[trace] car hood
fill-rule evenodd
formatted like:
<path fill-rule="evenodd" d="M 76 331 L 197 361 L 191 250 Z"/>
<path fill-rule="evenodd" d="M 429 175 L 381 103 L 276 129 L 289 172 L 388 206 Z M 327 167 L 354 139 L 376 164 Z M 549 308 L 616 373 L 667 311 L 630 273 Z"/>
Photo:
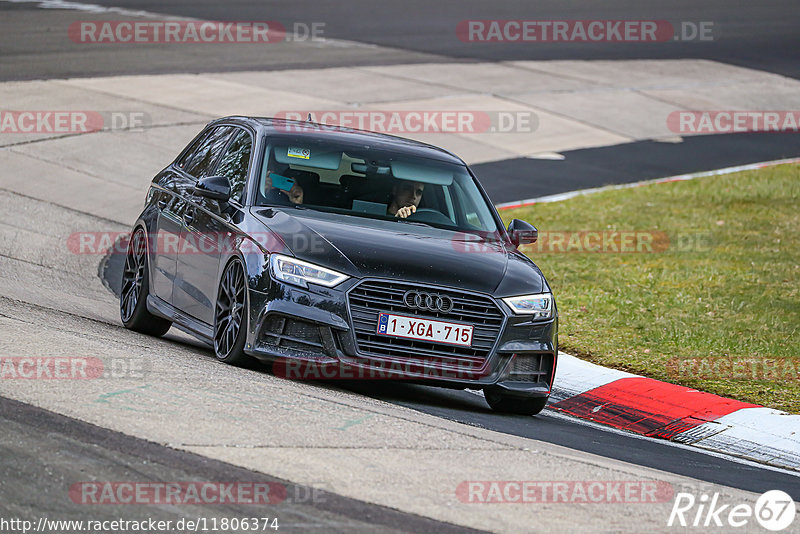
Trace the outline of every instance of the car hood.
<path fill-rule="evenodd" d="M 480 240 L 473 234 L 466 234 L 396 221 L 385 221 L 306 210 L 273 208 L 253 208 L 251 213 L 272 232 L 278 235 L 295 257 L 359 278 L 370 277 L 412 281 L 434 285 L 447 286 L 501 296 L 535 293 L 549 290 L 540 271 L 529 259 L 506 244 L 495 240 Z"/>

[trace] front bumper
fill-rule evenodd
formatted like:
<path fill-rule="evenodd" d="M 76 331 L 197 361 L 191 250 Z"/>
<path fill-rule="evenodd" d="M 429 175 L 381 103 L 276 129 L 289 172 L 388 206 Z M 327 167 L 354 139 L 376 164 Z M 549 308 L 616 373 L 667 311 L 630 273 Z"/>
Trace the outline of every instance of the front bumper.
<path fill-rule="evenodd" d="M 440 359 L 417 355 L 410 349 L 402 355 L 378 356 L 360 351 L 348 296 L 353 288 L 366 281 L 351 279 L 332 289 L 311 285 L 306 289 L 274 281 L 265 292 L 249 289 L 249 324 L 245 353 L 263 360 L 281 362 L 283 371 L 294 370 L 286 378 L 329 379 L 392 379 L 455 388 L 498 389 L 507 394 L 522 397 L 548 397 L 551 390 L 557 362 L 557 316 L 551 320 L 531 322 L 527 317 L 514 315 L 496 299 L 488 297 L 502 314 L 502 321 L 492 346 L 480 361 L 473 358 L 458 361 L 457 356 Z"/>

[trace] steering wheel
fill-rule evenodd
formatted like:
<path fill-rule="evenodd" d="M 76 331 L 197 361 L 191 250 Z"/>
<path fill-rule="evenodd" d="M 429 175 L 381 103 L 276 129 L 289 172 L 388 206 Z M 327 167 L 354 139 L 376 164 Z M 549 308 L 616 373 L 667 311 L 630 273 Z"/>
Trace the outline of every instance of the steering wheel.
<path fill-rule="evenodd" d="M 453 221 L 439 211 L 434 209 L 426 208 L 418 208 L 415 212 L 408 216 L 408 220 L 431 223 L 437 224 L 452 225 Z"/>

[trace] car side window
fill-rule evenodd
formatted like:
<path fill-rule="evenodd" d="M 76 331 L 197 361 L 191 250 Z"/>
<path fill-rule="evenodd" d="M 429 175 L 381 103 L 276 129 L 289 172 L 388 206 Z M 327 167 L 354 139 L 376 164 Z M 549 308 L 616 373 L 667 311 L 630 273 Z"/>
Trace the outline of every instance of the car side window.
<path fill-rule="evenodd" d="M 237 202 L 242 203 L 242 196 L 245 188 L 253 142 L 250 133 L 245 130 L 239 128 L 235 128 L 234 137 L 223 156 L 215 173 L 217 175 L 228 177 L 231 187 L 231 198 Z"/>
<path fill-rule="evenodd" d="M 185 172 L 199 179 L 208 176 L 219 156 L 229 139 L 231 127 L 227 126 L 219 126 L 209 131 L 183 159 L 179 165 Z"/>
<path fill-rule="evenodd" d="M 189 163 L 196 154 L 198 150 L 213 131 L 214 130 L 210 130 L 205 132 L 202 136 L 193 141 L 191 145 L 189 145 L 182 157 L 178 160 L 177 164 L 181 169 L 185 169 L 187 164 Z"/>

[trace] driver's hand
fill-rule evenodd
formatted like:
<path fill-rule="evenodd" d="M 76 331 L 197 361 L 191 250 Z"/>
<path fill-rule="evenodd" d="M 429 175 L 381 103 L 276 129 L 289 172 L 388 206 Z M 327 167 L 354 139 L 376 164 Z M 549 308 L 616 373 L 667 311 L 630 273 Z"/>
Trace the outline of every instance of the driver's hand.
<path fill-rule="evenodd" d="M 288 194 L 290 201 L 294 204 L 303 204 L 303 199 L 304 193 L 303 188 L 299 185 L 295 183 L 292 187 Z"/>
<path fill-rule="evenodd" d="M 412 214 L 416 212 L 416 206 L 412 205 L 408 206 L 406 206 L 401 208 L 396 212 L 396 216 L 400 218 L 406 218 Z"/>
<path fill-rule="evenodd" d="M 273 188 L 271 179 L 270 177 L 271 171 L 267 171 L 267 172 L 264 179 L 264 184 L 263 191 L 268 192 L 266 191 L 270 191 Z"/>

